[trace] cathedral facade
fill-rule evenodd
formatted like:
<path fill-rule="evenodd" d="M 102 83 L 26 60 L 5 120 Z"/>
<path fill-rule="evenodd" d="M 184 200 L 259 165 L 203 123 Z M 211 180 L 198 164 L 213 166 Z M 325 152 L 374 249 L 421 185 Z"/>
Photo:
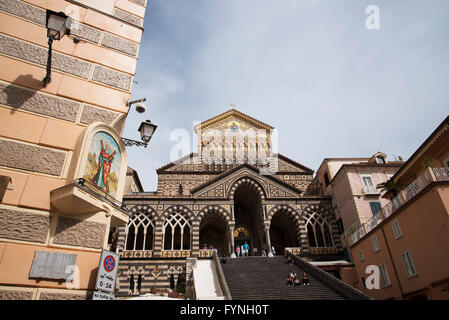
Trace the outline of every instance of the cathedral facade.
<path fill-rule="evenodd" d="M 197 125 L 195 131 L 198 137 L 198 151 L 157 169 L 158 187 L 156 192 L 132 193 L 124 196 L 123 203 L 130 216 L 129 224 L 118 229 L 117 251 L 121 256 L 118 281 L 118 293 L 124 295 L 148 293 L 153 288 L 170 288 L 170 279 L 183 273 L 188 258 L 208 259 L 212 257 L 213 250 L 217 250 L 218 256 L 235 258 L 245 242 L 249 245 L 248 255 L 268 255 L 283 254 L 285 248 L 290 248 L 297 254 L 318 260 L 339 256 L 342 248 L 330 197 L 322 196 L 318 185 L 313 184 L 313 170 L 280 154 L 273 154 L 273 127 L 233 109 Z"/>

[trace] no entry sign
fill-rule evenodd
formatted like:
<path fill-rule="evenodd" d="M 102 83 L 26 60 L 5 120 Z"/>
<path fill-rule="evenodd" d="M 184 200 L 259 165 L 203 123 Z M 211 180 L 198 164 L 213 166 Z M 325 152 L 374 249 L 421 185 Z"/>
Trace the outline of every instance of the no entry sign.
<path fill-rule="evenodd" d="M 118 255 L 112 252 L 103 249 L 101 256 L 98 269 L 96 284 L 96 290 L 113 293 L 114 291 L 117 271 L 118 267 L 119 257 Z"/>

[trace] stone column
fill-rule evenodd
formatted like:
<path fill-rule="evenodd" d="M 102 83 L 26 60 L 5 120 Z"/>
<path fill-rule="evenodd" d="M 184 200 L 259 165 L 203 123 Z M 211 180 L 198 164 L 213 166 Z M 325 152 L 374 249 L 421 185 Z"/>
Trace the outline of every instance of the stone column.
<path fill-rule="evenodd" d="M 233 236 L 234 230 L 234 226 L 232 226 L 230 227 L 229 228 L 230 241 L 231 253 L 231 258 L 236 258 L 235 251 L 235 247 L 233 238 L 235 237 Z"/>
<path fill-rule="evenodd" d="M 190 249 L 192 253 L 192 257 L 196 257 L 200 249 L 200 233 L 199 229 L 200 227 L 200 223 L 199 221 L 195 221 L 192 223 L 191 236 L 191 240 L 192 246 Z"/>
<path fill-rule="evenodd" d="M 273 255 L 271 251 L 271 241 L 269 233 L 269 229 L 270 227 L 266 225 L 265 226 L 265 233 L 266 241 L 268 248 L 268 257 L 273 257 Z"/>

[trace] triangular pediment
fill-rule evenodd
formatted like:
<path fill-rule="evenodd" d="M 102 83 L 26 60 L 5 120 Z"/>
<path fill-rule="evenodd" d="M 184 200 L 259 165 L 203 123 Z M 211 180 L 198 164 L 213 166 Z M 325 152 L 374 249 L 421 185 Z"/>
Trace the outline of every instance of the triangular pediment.
<path fill-rule="evenodd" d="M 200 129 L 204 131 L 208 129 L 213 129 L 221 131 L 226 129 L 230 129 L 235 126 L 237 128 L 242 130 L 255 129 L 263 129 L 267 130 L 271 132 L 274 128 L 271 126 L 234 109 L 228 111 L 205 121 L 195 126 L 195 133 Z"/>
<path fill-rule="evenodd" d="M 260 175 L 258 169 L 248 164 L 243 164 L 222 174 L 211 180 L 191 190 L 190 191 L 195 198 L 228 198 L 232 187 L 241 179 L 249 179 L 257 184 L 263 191 L 265 198 L 297 198 L 301 196 L 301 191 L 298 189 L 270 175 Z"/>

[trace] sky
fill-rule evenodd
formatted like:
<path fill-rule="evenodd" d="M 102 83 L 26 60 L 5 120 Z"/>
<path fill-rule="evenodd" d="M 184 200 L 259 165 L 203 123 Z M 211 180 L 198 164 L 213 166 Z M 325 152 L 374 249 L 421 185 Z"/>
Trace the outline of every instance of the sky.
<path fill-rule="evenodd" d="M 247 0 L 148 0 L 141 43 L 131 99 L 146 98 L 147 112 L 139 114 L 133 109 L 129 113 L 122 136 L 140 141 L 138 130 L 139 123 L 148 119 L 158 126 L 147 148 L 127 147 L 128 165 L 137 171 L 145 191 L 155 191 L 157 187 L 156 169 L 170 162 L 170 151 L 177 142 L 170 140 L 171 132 L 180 128 L 187 130 L 193 137 L 193 121 L 202 121 L 234 108 L 278 129 L 278 152 L 316 171 L 325 157 L 369 157 L 378 151 L 386 153 L 390 161 L 400 156 L 407 160 L 449 113 L 449 1 L 445 0 Z M 369 5 L 376 5 L 376 11 L 366 10 Z M 371 28 L 378 21 L 378 28 Z"/>

